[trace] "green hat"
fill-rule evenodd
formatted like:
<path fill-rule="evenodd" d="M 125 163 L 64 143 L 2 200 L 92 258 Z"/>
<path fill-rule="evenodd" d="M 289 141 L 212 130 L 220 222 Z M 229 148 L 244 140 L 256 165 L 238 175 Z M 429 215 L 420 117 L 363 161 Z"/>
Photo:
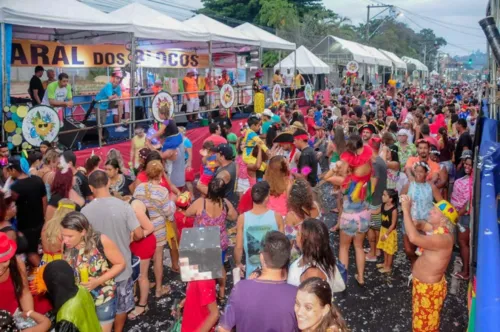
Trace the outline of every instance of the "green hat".
<path fill-rule="evenodd" d="M 236 157 L 237 155 L 237 151 L 236 146 L 238 138 L 237 138 L 236 134 L 232 133 L 229 133 L 227 136 L 227 140 L 231 147 L 233 151 L 233 156 Z"/>

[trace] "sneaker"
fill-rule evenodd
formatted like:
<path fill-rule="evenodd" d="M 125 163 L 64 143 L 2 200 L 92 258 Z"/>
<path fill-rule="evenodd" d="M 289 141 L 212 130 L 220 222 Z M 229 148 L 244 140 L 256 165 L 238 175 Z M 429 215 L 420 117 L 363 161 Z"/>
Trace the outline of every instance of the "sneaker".
<path fill-rule="evenodd" d="M 123 132 L 127 131 L 127 128 L 122 126 L 119 126 L 115 128 L 115 132 Z"/>

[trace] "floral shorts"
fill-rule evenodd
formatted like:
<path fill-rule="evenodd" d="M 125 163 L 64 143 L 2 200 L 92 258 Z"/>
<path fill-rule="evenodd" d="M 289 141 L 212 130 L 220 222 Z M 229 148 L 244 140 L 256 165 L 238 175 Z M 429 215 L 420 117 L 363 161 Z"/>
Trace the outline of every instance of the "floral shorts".
<path fill-rule="evenodd" d="M 440 315 L 447 292 L 447 283 L 443 275 L 442 281 L 432 284 L 424 283 L 413 277 L 412 297 L 412 301 L 413 317 L 412 315 L 413 332 L 438 332 L 440 323 Z"/>

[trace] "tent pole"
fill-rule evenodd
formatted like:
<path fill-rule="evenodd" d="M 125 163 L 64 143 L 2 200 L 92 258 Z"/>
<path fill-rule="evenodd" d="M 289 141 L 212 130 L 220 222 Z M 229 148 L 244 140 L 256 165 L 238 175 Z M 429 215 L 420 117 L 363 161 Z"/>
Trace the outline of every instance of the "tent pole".
<path fill-rule="evenodd" d="M 132 98 L 135 94 L 136 70 L 136 39 L 133 33 L 131 35 L 131 48 L 132 60 L 130 64 L 130 69 L 129 94 L 130 100 L 125 102 L 129 102 L 130 112 L 130 116 L 131 118 L 129 122 L 129 139 L 132 139 L 132 127 L 135 120 L 135 105 L 134 101 L 136 101 Z"/>
<path fill-rule="evenodd" d="M 295 49 L 294 54 L 294 69 L 292 77 L 293 77 L 292 80 L 293 78 L 292 84 L 294 83 L 297 70 L 297 49 Z M 299 86 L 295 86 L 294 93 L 294 99 L 298 98 L 297 97 L 297 92 L 300 87 Z"/>
<path fill-rule="evenodd" d="M 212 47 L 212 41 L 209 41 L 208 43 L 209 63 L 209 68 L 210 80 L 213 81 L 214 81 L 213 75 L 212 70 L 213 72 L 213 66 Z M 207 100 L 211 101 L 208 104 L 208 105 L 207 109 L 210 110 L 212 106 L 212 96 L 214 96 L 216 95 L 212 92 L 210 92 L 210 94 L 214 94 L 207 98 L 209 96 L 205 96 L 205 101 Z M 213 89 L 215 88 L 215 84 L 212 88 Z M 206 115 L 208 118 L 208 113 Z"/>
<path fill-rule="evenodd" d="M 5 36 L 6 38 L 5 29 L 5 23 L 1 23 L 0 27 L 1 49 L 1 56 L 2 84 L 1 86 L 2 90 L 1 94 L 2 98 L 2 106 L 1 104 L 2 110 L 2 141 L 5 141 L 5 132 L 4 125 L 5 119 L 3 109 L 7 104 L 6 98 L 7 96 L 6 87 L 7 89 L 6 64 L 6 49 Z"/>

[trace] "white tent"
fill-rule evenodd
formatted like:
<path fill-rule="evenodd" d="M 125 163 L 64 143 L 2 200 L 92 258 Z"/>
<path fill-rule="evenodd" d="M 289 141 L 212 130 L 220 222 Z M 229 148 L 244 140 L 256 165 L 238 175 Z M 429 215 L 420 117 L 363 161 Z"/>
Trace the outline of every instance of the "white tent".
<path fill-rule="evenodd" d="M 391 61 L 383 54 L 377 49 L 376 48 L 360 44 L 362 48 L 364 48 L 375 60 L 379 66 L 391 67 L 392 69 L 392 61 Z"/>
<path fill-rule="evenodd" d="M 135 37 L 142 38 L 182 41 L 199 41 L 208 42 L 210 36 L 208 33 L 200 31 L 155 10 L 139 3 L 133 3 L 109 13 L 114 17 L 131 25 L 127 31 L 134 33 Z"/>
<path fill-rule="evenodd" d="M 73 30 L 98 31 L 112 31 L 121 32 L 126 31 L 127 25 L 114 17 L 75 0 L 52 0 L 48 1 L 32 0 L 2 0 L 0 3 L 0 21 L 9 24 L 36 28 L 31 30 L 39 35 L 43 28 Z"/>
<path fill-rule="evenodd" d="M 210 34 L 210 38 L 212 41 L 223 42 L 233 44 L 247 45 L 260 46 L 260 41 L 253 38 L 249 37 L 241 32 L 213 19 L 201 14 L 199 14 L 183 22 L 185 26 L 191 26 L 200 31 Z"/>
<path fill-rule="evenodd" d="M 407 66 L 406 62 L 405 62 L 395 54 L 391 52 L 383 50 L 380 49 L 380 53 L 381 52 L 388 58 L 393 62 L 395 69 L 398 69 L 407 70 Z"/>
<path fill-rule="evenodd" d="M 260 41 L 262 48 L 280 50 L 296 50 L 296 45 L 281 38 L 249 23 L 245 23 L 233 29 L 241 32 L 245 35 L 253 39 Z"/>
<path fill-rule="evenodd" d="M 297 54 L 296 68 L 300 73 L 305 74 L 330 74 L 330 67 L 311 52 L 304 46 L 300 46 L 297 50 L 293 52 L 284 59 L 281 62 L 274 66 L 274 70 L 281 69 L 289 69 L 293 70 L 295 67 L 295 55 Z"/>
<path fill-rule="evenodd" d="M 316 55 L 329 63 L 347 64 L 350 60 L 354 60 L 360 64 L 377 65 L 377 59 L 375 58 L 360 44 L 329 35 L 321 41 L 312 49 Z"/>
<path fill-rule="evenodd" d="M 428 72 L 428 67 L 418 60 L 416 59 L 404 56 L 402 59 L 404 61 L 408 64 L 413 64 L 416 68 L 416 70 L 424 72 Z"/>

